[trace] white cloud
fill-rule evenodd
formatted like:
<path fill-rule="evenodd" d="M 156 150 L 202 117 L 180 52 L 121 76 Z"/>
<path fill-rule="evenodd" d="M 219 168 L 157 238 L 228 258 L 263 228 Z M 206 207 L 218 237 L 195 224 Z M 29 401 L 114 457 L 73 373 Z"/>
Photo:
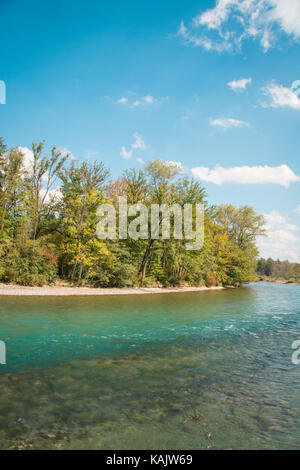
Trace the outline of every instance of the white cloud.
<path fill-rule="evenodd" d="M 131 150 L 127 151 L 125 146 L 124 145 L 121 149 L 120 155 L 125 159 L 129 159 L 132 158 L 133 154 L 133 150 Z"/>
<path fill-rule="evenodd" d="M 125 159 L 129 159 L 132 158 L 134 150 L 138 149 L 139 150 L 145 150 L 148 148 L 147 147 L 144 140 L 142 136 L 136 132 L 133 134 L 134 140 L 134 141 L 129 150 L 128 151 L 124 145 L 121 149 L 120 155 Z"/>
<path fill-rule="evenodd" d="M 62 194 L 60 188 L 56 188 L 48 191 L 44 202 L 47 203 L 48 203 L 54 200 L 54 199 L 58 201 L 62 198 Z M 43 187 L 41 190 L 41 198 L 43 198 L 46 193 L 46 191 Z"/>
<path fill-rule="evenodd" d="M 32 150 L 26 147 L 19 146 L 18 149 L 23 155 L 23 167 L 26 172 L 31 173 L 33 169 L 34 156 Z M 64 147 L 59 147 L 57 152 L 60 152 L 62 156 L 70 155 L 71 160 L 72 159 L 76 159 L 71 151 Z M 45 181 L 47 178 L 47 174 L 46 173 L 43 177 Z"/>
<path fill-rule="evenodd" d="M 219 29 L 223 22 L 227 21 L 230 14 L 230 9 L 233 5 L 237 3 L 233 0 L 218 0 L 215 8 L 213 9 L 206 10 L 203 14 L 196 16 L 193 20 L 195 26 L 202 25 L 206 25 L 210 29 Z"/>
<path fill-rule="evenodd" d="M 21 147 L 21 145 L 18 149 L 23 155 L 23 163 L 22 161 L 24 173 L 23 176 L 25 176 L 25 173 L 32 174 L 33 170 L 34 156 L 32 150 L 26 147 Z M 47 173 L 45 173 L 42 178 L 42 181 L 47 181 Z"/>
<path fill-rule="evenodd" d="M 18 149 L 23 155 L 23 167 L 26 172 L 31 173 L 33 169 L 34 156 L 32 150 L 26 147 L 21 147 L 21 145 Z M 72 160 L 76 159 L 71 151 L 64 147 L 60 147 L 57 149 L 61 154 L 63 156 L 69 155 Z M 47 174 L 46 173 L 42 179 L 47 180 Z"/>
<path fill-rule="evenodd" d="M 145 163 L 143 159 L 139 157 L 137 159 L 138 163 L 143 164 Z"/>
<path fill-rule="evenodd" d="M 269 13 L 269 17 L 270 21 L 277 21 L 280 25 L 283 31 L 284 31 L 288 34 L 294 35 L 298 39 L 300 35 L 300 0 L 270 0 L 270 2 L 273 6 L 273 9 Z"/>
<path fill-rule="evenodd" d="M 227 129 L 234 127 L 244 127 L 242 126 L 250 127 L 250 124 L 246 122 L 230 118 L 219 118 L 221 119 L 217 119 L 211 120 L 211 125 L 213 126 L 217 126 Z"/>
<path fill-rule="evenodd" d="M 25 147 L 18 147 L 18 149 L 23 155 L 23 167 L 26 172 L 31 173 L 32 171 L 34 159 L 34 157 L 33 153 L 29 148 Z"/>
<path fill-rule="evenodd" d="M 147 148 L 142 136 L 140 134 L 136 133 L 134 133 L 133 136 L 135 139 L 135 141 L 132 145 L 132 149 L 138 149 L 145 150 Z"/>
<path fill-rule="evenodd" d="M 186 44 L 195 47 L 201 47 L 207 50 L 214 50 L 218 52 L 222 52 L 226 50 L 241 49 L 243 41 L 249 39 L 258 40 L 265 52 L 275 45 L 279 37 L 283 33 L 297 41 L 300 37 L 300 0 L 216 0 L 215 7 L 204 11 L 192 19 L 191 25 L 187 28 L 182 21 L 178 33 L 183 39 Z"/>
<path fill-rule="evenodd" d="M 155 102 L 155 101 L 154 97 L 150 95 L 146 95 L 143 99 L 144 102 L 148 104 L 154 104 Z"/>
<path fill-rule="evenodd" d="M 247 78 L 249 79 L 244 78 L 243 79 L 235 80 L 232 81 L 228 83 L 228 86 L 234 91 L 238 91 L 245 90 L 247 86 L 248 85 L 252 83 L 252 78 Z"/>
<path fill-rule="evenodd" d="M 289 107 L 296 110 L 300 110 L 300 97 L 299 99 L 300 91 L 300 81 L 296 81 L 292 84 L 291 88 L 287 88 L 281 85 L 278 85 L 274 83 L 270 83 L 267 87 L 263 89 L 265 95 L 270 99 L 268 103 L 263 103 L 263 106 L 266 107 L 280 108 Z"/>
<path fill-rule="evenodd" d="M 132 104 L 132 107 L 137 107 L 141 105 L 142 103 L 142 102 L 137 100 L 138 101 L 134 101 Z"/>
<path fill-rule="evenodd" d="M 118 100 L 117 101 L 118 104 L 126 104 L 128 102 L 127 98 L 123 97 Z"/>
<path fill-rule="evenodd" d="M 194 47 L 201 47 L 207 51 L 215 50 L 220 53 L 226 50 L 230 50 L 230 45 L 225 42 L 214 43 L 213 41 L 206 37 L 198 36 L 194 34 L 186 27 L 182 20 L 178 33 L 183 39 L 185 44 Z"/>
<path fill-rule="evenodd" d="M 225 168 L 217 165 L 213 170 L 206 167 L 200 167 L 192 168 L 191 172 L 193 176 L 202 180 L 219 185 L 226 183 L 253 184 L 264 184 L 269 183 L 276 184 L 287 187 L 293 182 L 300 181 L 300 177 L 295 174 L 286 164 L 277 167 L 263 166 L 250 167 L 246 166 L 241 167 Z"/>
<path fill-rule="evenodd" d="M 124 96 L 117 100 L 117 103 L 124 106 L 124 105 L 130 108 L 137 108 L 141 106 L 146 106 L 157 105 L 168 99 L 168 97 L 159 98 L 155 98 L 155 97 L 149 94 L 146 95 L 139 98 L 137 98 L 136 93 L 129 93 L 129 96 L 127 97 Z"/>
<path fill-rule="evenodd" d="M 297 225 L 291 224 L 285 216 L 274 210 L 270 214 L 265 214 L 266 226 L 268 238 L 258 237 L 257 241 L 260 252 L 260 256 L 266 258 L 270 257 L 274 259 L 287 260 L 295 262 L 300 262 L 300 245 L 299 228 Z"/>

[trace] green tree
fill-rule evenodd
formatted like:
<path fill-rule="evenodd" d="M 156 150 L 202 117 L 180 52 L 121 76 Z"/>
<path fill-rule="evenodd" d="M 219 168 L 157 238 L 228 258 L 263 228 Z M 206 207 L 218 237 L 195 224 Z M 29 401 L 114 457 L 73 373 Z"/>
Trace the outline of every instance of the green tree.
<path fill-rule="evenodd" d="M 239 285 L 254 279 L 255 269 L 263 275 L 292 280 L 299 279 L 299 264 L 270 260 L 257 260 L 256 237 L 265 235 L 264 219 L 248 206 L 237 208 L 229 204 L 217 207 L 208 206 L 205 191 L 199 183 L 183 174 L 178 165 L 159 160 L 152 161 L 142 170 L 127 170 L 119 180 L 107 182 L 109 174 L 102 163 L 67 164 L 67 156 L 63 156 L 53 147 L 49 157 L 44 155 L 44 143 L 33 144 L 33 159 L 29 162 L 18 149 L 8 149 L 0 138 L 0 281 L 31 285 L 41 285 L 53 282 L 57 276 L 79 284 L 86 283 L 98 286 L 168 285 Z M 96 237 L 97 209 L 103 203 L 114 204 L 119 221 L 118 196 L 127 196 L 128 205 L 142 203 L 147 207 L 149 216 L 152 203 L 161 209 L 158 214 L 158 233 L 153 235 L 148 217 L 148 238 L 131 239 L 101 240 Z M 205 237 L 202 249 L 186 251 L 187 240 L 174 233 L 177 208 L 182 215 L 184 204 L 205 204 Z M 170 239 L 163 239 L 162 234 L 165 227 L 170 227 Z M 134 217 L 127 216 L 127 229 Z M 196 218 L 194 210 L 193 215 L 194 226 Z"/>
<path fill-rule="evenodd" d="M 216 221 L 227 231 L 229 238 L 235 242 L 240 248 L 246 248 L 249 244 L 253 244 L 258 236 L 266 236 L 265 223 L 264 217 L 255 213 L 254 209 L 248 206 L 244 206 L 237 208 L 229 204 L 219 206 L 216 212 Z"/>
<path fill-rule="evenodd" d="M 23 158 L 21 152 L 16 149 L 11 149 L 9 152 L 2 154 L 1 158 L 0 177 L 0 237 L 3 237 L 4 230 L 7 223 L 9 224 L 9 207 L 13 200 L 16 196 L 16 193 L 20 187 L 21 183 L 21 173 Z"/>
<path fill-rule="evenodd" d="M 49 213 L 49 211 L 54 202 L 53 195 L 51 198 L 51 192 L 55 187 L 59 173 L 63 168 L 68 156 L 69 155 L 64 156 L 53 147 L 50 156 L 43 155 L 44 147 L 44 142 L 40 142 L 39 144 L 32 143 L 33 160 L 27 169 L 25 179 L 27 191 L 27 202 L 31 231 L 33 240 L 37 239 L 42 228 L 43 219 L 45 219 Z"/>
<path fill-rule="evenodd" d="M 61 199 L 58 205 L 60 224 L 60 249 L 62 256 L 61 272 L 63 276 L 79 283 L 82 281 L 83 275 L 91 279 L 99 274 L 99 264 L 102 258 L 107 256 L 109 252 L 104 242 L 96 239 L 96 229 L 97 219 L 96 212 L 99 205 L 105 202 L 104 189 L 104 184 L 109 176 L 109 171 L 105 169 L 103 163 L 93 163 L 95 164 L 82 163 L 79 167 L 73 162 L 69 168 L 64 168 L 60 171 L 61 185 Z"/>

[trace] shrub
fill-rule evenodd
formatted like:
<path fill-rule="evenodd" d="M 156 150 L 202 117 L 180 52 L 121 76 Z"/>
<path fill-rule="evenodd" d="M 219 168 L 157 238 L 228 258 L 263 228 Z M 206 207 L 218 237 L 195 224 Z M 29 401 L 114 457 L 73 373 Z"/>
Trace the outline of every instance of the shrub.
<path fill-rule="evenodd" d="M 205 279 L 204 277 L 206 287 L 215 287 L 217 284 L 216 278 L 214 274 L 215 273 L 209 272 L 208 271 L 205 275 Z"/>
<path fill-rule="evenodd" d="M 28 286 L 43 285 L 53 283 L 57 274 L 57 259 L 54 251 L 52 247 L 48 245 L 44 245 L 37 241 L 27 240 L 26 242 L 20 241 L 13 247 L 9 242 L 1 246 L 1 257 L 2 261 L 0 265 L 0 280 L 4 282 L 9 282 Z"/>

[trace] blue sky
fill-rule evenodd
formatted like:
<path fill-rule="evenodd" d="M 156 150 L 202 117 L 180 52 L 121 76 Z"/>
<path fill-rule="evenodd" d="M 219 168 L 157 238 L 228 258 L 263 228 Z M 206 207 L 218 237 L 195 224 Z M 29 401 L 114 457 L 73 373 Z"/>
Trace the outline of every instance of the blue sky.
<path fill-rule="evenodd" d="M 48 147 L 53 145 L 71 152 L 76 159 L 102 160 L 110 169 L 113 177 L 119 176 L 125 168 L 136 166 L 155 158 L 179 162 L 188 174 L 192 174 L 202 182 L 212 203 L 247 204 L 266 215 L 270 237 L 260 242 L 262 255 L 300 261 L 300 87 L 297 83 L 300 77 L 300 0 L 233 0 L 141 1 L 43 0 L 1 0 L 0 5 L 1 30 L 0 79 L 6 83 L 6 105 L 0 105 L 0 133 L 10 146 L 31 147 L 32 141 L 46 140 Z"/>

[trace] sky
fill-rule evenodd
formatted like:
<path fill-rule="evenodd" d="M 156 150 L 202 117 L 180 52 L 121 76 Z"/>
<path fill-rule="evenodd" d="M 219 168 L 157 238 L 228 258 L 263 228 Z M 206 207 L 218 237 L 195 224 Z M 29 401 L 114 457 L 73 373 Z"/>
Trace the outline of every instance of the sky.
<path fill-rule="evenodd" d="M 209 203 L 216 204 L 250 205 L 259 213 L 265 215 L 269 237 L 258 241 L 262 256 L 300 262 L 300 0 L 168 0 L 160 1 L 44 0 L 0 0 L 0 133 L 9 147 L 23 147 L 25 154 L 34 142 L 45 140 L 47 150 L 54 145 L 77 160 L 102 161 L 111 171 L 112 178 L 118 178 L 126 168 L 139 167 L 154 159 L 178 162 L 184 172 L 200 181 L 207 190 Z"/>

